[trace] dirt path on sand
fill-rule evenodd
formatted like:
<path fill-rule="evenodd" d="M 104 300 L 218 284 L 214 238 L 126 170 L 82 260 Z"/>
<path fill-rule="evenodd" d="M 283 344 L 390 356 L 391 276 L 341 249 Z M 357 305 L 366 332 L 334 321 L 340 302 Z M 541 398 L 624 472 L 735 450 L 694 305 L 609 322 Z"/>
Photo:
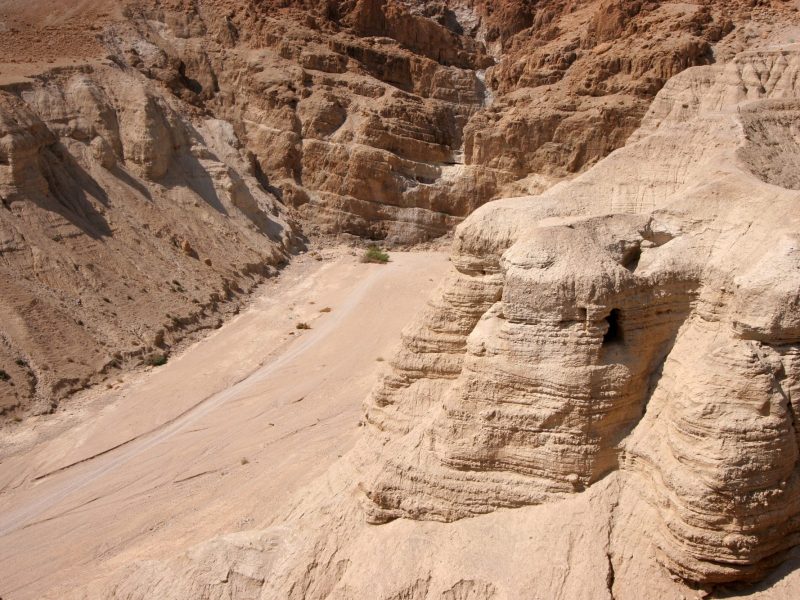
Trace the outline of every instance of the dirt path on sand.
<path fill-rule="evenodd" d="M 389 356 L 403 325 L 419 310 L 448 263 L 441 253 L 395 253 L 389 266 L 362 265 L 349 255 L 325 264 L 306 259 L 288 268 L 276 283 L 268 284 L 250 309 L 161 368 L 133 379 L 107 401 L 94 403 L 72 419 L 75 424 L 0 461 L 0 596 L 5 600 L 38 598 L 54 587 L 88 579 L 136 558 L 162 558 L 217 534 L 264 526 L 290 495 L 323 471 L 355 442 L 362 401 L 383 365 L 376 359 Z M 310 323 L 311 330 L 295 330 L 301 320 Z"/>

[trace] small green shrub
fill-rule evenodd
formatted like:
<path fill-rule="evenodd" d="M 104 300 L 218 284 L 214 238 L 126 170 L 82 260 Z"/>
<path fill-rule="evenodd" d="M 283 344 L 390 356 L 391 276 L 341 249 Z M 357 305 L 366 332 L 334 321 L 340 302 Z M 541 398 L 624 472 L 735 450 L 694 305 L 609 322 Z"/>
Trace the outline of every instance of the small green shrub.
<path fill-rule="evenodd" d="M 378 246 L 372 245 L 365 252 L 362 258 L 362 262 L 367 263 L 375 263 L 384 264 L 390 261 L 389 254 L 380 249 Z"/>
<path fill-rule="evenodd" d="M 0 369 L 0 381 L 7 381 L 11 379 L 11 376 L 4 370 Z"/>
<path fill-rule="evenodd" d="M 301 322 L 296 324 L 296 329 L 301 330 L 307 330 L 311 329 L 310 325 L 304 322 Z"/>

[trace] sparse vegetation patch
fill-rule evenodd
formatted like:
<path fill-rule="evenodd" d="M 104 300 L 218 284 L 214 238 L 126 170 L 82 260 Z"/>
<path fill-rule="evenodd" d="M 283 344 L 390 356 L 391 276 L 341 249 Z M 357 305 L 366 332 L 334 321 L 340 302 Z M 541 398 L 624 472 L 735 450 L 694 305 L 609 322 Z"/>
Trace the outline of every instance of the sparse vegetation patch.
<path fill-rule="evenodd" d="M 382 249 L 375 245 L 371 245 L 365 252 L 362 258 L 362 262 L 367 263 L 374 263 L 383 264 L 388 263 L 390 259 L 389 254 L 383 251 Z"/>

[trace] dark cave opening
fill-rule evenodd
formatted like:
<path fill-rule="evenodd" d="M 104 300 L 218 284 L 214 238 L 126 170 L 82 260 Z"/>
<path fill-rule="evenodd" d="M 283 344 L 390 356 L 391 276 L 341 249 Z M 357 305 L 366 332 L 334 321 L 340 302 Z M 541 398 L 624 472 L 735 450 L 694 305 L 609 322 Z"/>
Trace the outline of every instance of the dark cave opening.
<path fill-rule="evenodd" d="M 623 342 L 623 332 L 621 324 L 621 310 L 614 308 L 611 312 L 605 319 L 608 324 L 608 328 L 603 338 L 603 346 Z"/>

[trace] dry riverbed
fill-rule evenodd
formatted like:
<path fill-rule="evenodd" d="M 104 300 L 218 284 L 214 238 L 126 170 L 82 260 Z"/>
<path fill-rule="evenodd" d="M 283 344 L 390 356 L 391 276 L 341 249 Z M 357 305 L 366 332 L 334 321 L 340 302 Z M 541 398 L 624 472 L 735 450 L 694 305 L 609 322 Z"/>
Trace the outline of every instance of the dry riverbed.
<path fill-rule="evenodd" d="M 294 492 L 320 474 L 356 441 L 362 401 L 399 340 L 401 329 L 420 308 L 448 266 L 444 252 L 393 253 L 389 265 L 362 264 L 348 252 L 340 251 L 324 262 L 301 256 L 274 281 L 265 285 L 248 310 L 162 367 L 130 377 L 114 389 L 76 401 L 73 408 L 22 426 L 7 436 L 0 466 L 0 596 L 5 600 L 39 598 L 55 588 L 89 580 L 133 559 L 165 557 L 217 534 L 264 526 Z"/>

